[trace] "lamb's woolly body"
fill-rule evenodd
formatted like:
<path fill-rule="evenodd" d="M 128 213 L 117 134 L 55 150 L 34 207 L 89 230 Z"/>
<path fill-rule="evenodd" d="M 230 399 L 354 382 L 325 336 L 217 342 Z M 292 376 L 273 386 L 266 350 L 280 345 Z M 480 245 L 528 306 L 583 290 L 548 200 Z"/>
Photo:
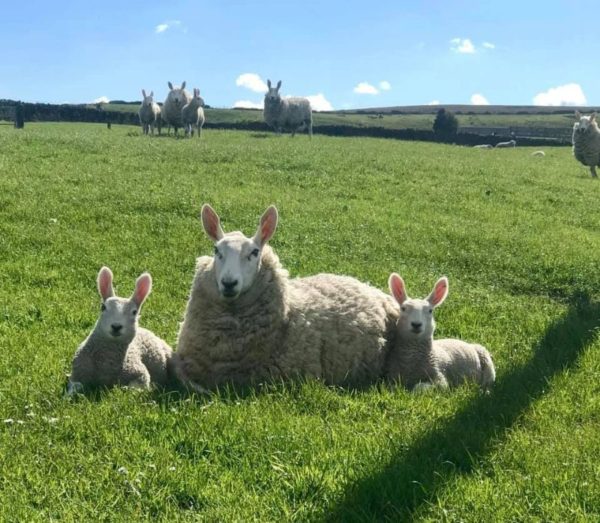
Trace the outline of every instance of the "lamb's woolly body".
<path fill-rule="evenodd" d="M 272 101 L 265 98 L 264 107 L 264 118 L 266 123 L 278 132 L 285 130 L 290 130 L 293 134 L 300 128 L 304 126 L 308 128 L 309 134 L 312 135 L 312 110 L 308 99 L 299 97 L 285 98 L 280 97 L 279 99 Z"/>
<path fill-rule="evenodd" d="M 159 105 L 155 102 L 153 102 L 152 105 L 147 105 L 143 103 L 142 104 L 138 112 L 141 125 L 142 125 L 144 134 L 148 134 L 150 130 L 154 135 L 154 130 L 155 126 L 158 126 L 160 134 L 161 113 L 161 109 Z"/>
<path fill-rule="evenodd" d="M 135 338 L 128 344 L 112 338 L 108 338 L 95 328 L 84 342 L 79 347 L 73 359 L 70 381 L 80 383 L 84 386 L 108 386 L 127 385 L 148 388 L 152 384 L 166 386 L 170 379 L 170 365 L 172 354 L 172 350 L 169 345 L 150 331 L 146 329 L 137 327 Z"/>
<path fill-rule="evenodd" d="M 362 385 L 372 383 L 381 377 L 388 350 L 394 341 L 398 307 L 390 297 L 381 291 L 350 277 L 331 274 L 320 274 L 314 276 L 290 280 L 289 301 L 290 305 L 288 338 L 285 351 L 281 357 L 280 367 L 285 370 L 286 375 L 300 374 L 322 379 L 327 384 L 344 385 Z"/>
<path fill-rule="evenodd" d="M 193 128 L 196 127 L 198 136 L 201 136 L 202 128 L 204 124 L 205 120 L 204 112 L 202 106 L 202 98 L 193 97 L 188 104 L 185 105 L 182 109 L 182 122 L 186 132 L 186 135 L 193 135 Z"/>
<path fill-rule="evenodd" d="M 190 297 L 178 338 L 175 365 L 178 376 L 183 383 L 191 382 L 205 388 L 212 388 L 228 382 L 243 385 L 283 375 L 277 365 L 279 353 L 283 350 L 288 318 L 287 286 L 288 274 L 282 267 L 270 246 L 266 245 L 262 251 L 260 268 L 251 288 L 232 302 L 221 298 L 217 285 L 214 270 L 214 258 L 206 256 L 198 258 Z"/>
<path fill-rule="evenodd" d="M 490 149 L 494 147 L 490 144 L 479 144 L 481 145 L 477 145 L 473 146 L 473 148 L 482 149 Z"/>
<path fill-rule="evenodd" d="M 509 148 L 516 147 L 516 142 L 515 140 L 511 140 L 506 142 L 501 142 L 497 143 L 495 147 L 498 148 Z"/>
<path fill-rule="evenodd" d="M 587 131 L 582 133 L 577 131 L 575 125 L 572 138 L 573 146 L 573 154 L 578 161 L 584 165 L 590 167 L 592 176 L 596 176 L 595 171 L 595 167 L 600 165 L 600 130 L 596 122 L 594 121 L 589 124 Z"/>

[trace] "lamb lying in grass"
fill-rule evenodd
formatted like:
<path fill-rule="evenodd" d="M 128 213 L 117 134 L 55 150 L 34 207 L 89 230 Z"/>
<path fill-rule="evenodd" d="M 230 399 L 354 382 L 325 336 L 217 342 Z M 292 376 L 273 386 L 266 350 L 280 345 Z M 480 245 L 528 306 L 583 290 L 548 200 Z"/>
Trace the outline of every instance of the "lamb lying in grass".
<path fill-rule="evenodd" d="M 117 385 L 144 388 L 148 388 L 153 384 L 163 386 L 167 385 L 169 380 L 172 349 L 161 339 L 148 330 L 138 327 L 138 323 L 141 307 L 151 290 L 152 282 L 150 274 L 144 273 L 137 280 L 133 295 L 128 299 L 115 296 L 112 284 L 113 275 L 109 268 L 103 266 L 98 275 L 97 285 L 102 300 L 100 317 L 91 333 L 77 350 L 72 363 L 72 369 L 67 392 L 71 394 L 79 392 L 88 387 L 109 387 Z"/>
<path fill-rule="evenodd" d="M 445 388 L 458 385 L 468 379 L 477 382 L 483 390 L 488 390 L 495 381 L 495 368 L 490 354 L 483 346 L 469 343 L 456 339 L 433 339 L 435 325 L 433 310 L 444 302 L 448 292 L 448 281 L 446 277 L 440 278 L 429 296 L 425 299 L 410 299 L 407 295 L 404 282 L 400 276 L 394 273 L 389 277 L 389 285 L 392 295 L 400 305 L 400 314 L 397 324 L 396 346 L 390 352 L 387 363 L 387 379 L 400 379 L 403 385 L 415 391 L 434 386 Z"/>

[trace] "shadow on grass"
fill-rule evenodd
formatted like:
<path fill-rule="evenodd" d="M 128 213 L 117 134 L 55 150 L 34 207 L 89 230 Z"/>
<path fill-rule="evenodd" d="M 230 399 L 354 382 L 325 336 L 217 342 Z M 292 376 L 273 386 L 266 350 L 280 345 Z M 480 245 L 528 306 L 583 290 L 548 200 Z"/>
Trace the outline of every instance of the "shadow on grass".
<path fill-rule="evenodd" d="M 534 348 L 532 358 L 526 363 L 501 374 L 492 392 L 478 397 L 454 415 L 426 433 L 423 437 L 396 456 L 376 474 L 361 479 L 347 489 L 342 498 L 328 513 L 327 519 L 333 521 L 407 520 L 414 516 L 420 507 L 434 501 L 438 493 L 449 485 L 456 476 L 472 473 L 489 452 L 493 450 L 529 406 L 547 392 L 550 379 L 575 364 L 582 351 L 594 340 L 600 321 L 600 305 L 591 303 L 586 295 L 573 298 L 566 314 L 549 327 Z"/>

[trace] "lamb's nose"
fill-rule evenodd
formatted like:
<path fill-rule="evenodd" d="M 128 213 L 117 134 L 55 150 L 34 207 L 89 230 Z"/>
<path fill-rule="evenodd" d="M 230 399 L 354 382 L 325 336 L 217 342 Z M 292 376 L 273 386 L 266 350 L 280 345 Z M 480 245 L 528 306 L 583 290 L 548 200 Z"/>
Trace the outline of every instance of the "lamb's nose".
<path fill-rule="evenodd" d="M 111 328 L 114 332 L 118 333 L 122 328 L 122 326 L 123 325 L 114 323 L 115 324 L 111 324 Z"/>
<path fill-rule="evenodd" d="M 411 322 L 411 326 L 416 330 L 420 329 L 422 327 L 422 323 L 420 322 Z"/>

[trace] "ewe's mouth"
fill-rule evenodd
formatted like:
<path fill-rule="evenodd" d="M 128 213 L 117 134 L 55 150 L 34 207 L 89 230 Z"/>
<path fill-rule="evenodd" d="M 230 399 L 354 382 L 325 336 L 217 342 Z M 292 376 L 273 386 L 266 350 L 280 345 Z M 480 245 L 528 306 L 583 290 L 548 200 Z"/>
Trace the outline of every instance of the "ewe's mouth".
<path fill-rule="evenodd" d="M 413 332 L 415 334 L 420 334 L 422 331 L 422 329 L 420 328 L 417 329 L 413 328 L 412 327 L 411 332 Z"/>
<path fill-rule="evenodd" d="M 119 332 L 111 332 L 111 335 L 114 337 L 119 337 L 123 334 Z"/>

